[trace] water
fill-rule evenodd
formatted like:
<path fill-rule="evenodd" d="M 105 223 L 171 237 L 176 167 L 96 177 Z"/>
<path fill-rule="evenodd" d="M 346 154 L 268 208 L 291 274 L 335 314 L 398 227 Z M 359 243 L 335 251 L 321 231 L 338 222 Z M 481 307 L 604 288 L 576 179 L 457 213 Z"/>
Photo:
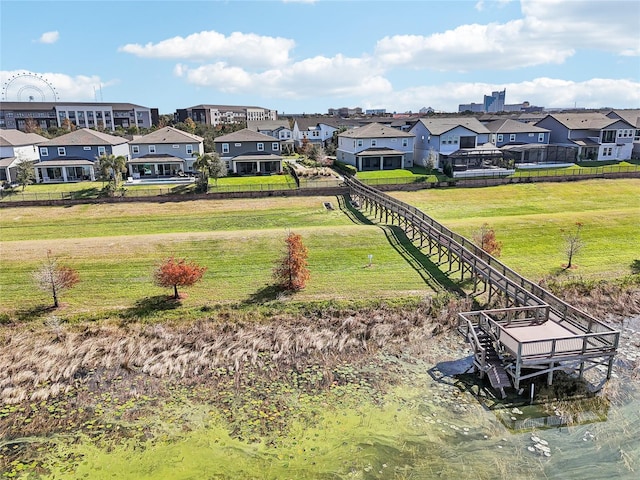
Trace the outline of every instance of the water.
<path fill-rule="evenodd" d="M 531 405 L 512 396 L 502 403 L 470 376 L 462 374 L 469 365 L 468 357 L 432 364 L 407 357 L 381 359 L 398 381 L 380 394 L 372 381 L 355 381 L 348 385 L 335 385 L 325 391 L 306 394 L 303 389 L 264 384 L 259 386 L 271 392 L 252 391 L 252 399 L 240 405 L 231 397 L 229 406 L 238 422 L 230 422 L 230 413 L 207 402 L 204 396 L 194 396 L 180 388 L 163 404 L 132 420 L 114 414 L 119 410 L 102 407 L 105 412 L 84 434 L 31 439 L 35 442 L 15 447 L 26 451 L 3 472 L 4 478 L 101 479 L 380 479 L 541 479 L 636 479 L 640 470 L 640 390 L 629 360 L 637 354 L 640 332 L 626 329 L 615 377 L 608 384 L 606 397 Z M 263 431 L 260 436 L 249 438 L 260 423 L 260 414 L 286 419 L 286 433 Z M 285 407 L 268 409 L 270 396 L 286 396 Z M 102 406 L 110 402 L 103 395 Z M 266 424 L 283 425 L 276 420 Z"/>

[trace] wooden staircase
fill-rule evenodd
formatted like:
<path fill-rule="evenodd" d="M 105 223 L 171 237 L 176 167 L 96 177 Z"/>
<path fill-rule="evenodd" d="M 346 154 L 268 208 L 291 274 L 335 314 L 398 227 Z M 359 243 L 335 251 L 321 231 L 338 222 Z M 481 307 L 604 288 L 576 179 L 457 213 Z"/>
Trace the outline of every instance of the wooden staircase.
<path fill-rule="evenodd" d="M 506 397 L 504 387 L 511 387 L 511 382 L 498 353 L 495 348 L 493 340 L 490 335 L 486 332 L 478 325 L 474 325 L 473 328 L 475 335 L 467 335 L 467 338 L 475 352 L 474 359 L 474 363 L 479 371 L 481 378 L 486 374 L 492 386 L 496 391 L 500 391 L 502 398 Z"/>

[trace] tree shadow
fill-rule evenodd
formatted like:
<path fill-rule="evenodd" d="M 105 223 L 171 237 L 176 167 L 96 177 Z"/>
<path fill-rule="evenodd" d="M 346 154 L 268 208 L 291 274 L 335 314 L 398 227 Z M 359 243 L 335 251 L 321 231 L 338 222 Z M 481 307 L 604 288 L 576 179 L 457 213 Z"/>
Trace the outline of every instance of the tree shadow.
<path fill-rule="evenodd" d="M 91 187 L 93 188 L 88 188 L 76 191 L 72 193 L 72 199 L 79 199 L 96 198 L 101 194 L 101 190 L 95 187 Z"/>
<path fill-rule="evenodd" d="M 16 319 L 21 322 L 30 321 L 38 319 L 43 317 L 57 310 L 53 305 L 45 305 L 41 304 L 34 306 L 30 307 L 16 310 Z"/>
<path fill-rule="evenodd" d="M 133 307 L 128 308 L 119 315 L 122 319 L 142 318 L 151 316 L 158 312 L 164 311 L 173 310 L 181 306 L 180 300 L 166 295 L 160 295 L 156 296 L 143 298 L 136 301 Z"/>
<path fill-rule="evenodd" d="M 275 285 L 266 285 L 255 292 L 249 295 L 246 299 L 242 301 L 242 305 L 248 305 L 263 304 L 277 299 L 282 293 L 282 289 Z"/>

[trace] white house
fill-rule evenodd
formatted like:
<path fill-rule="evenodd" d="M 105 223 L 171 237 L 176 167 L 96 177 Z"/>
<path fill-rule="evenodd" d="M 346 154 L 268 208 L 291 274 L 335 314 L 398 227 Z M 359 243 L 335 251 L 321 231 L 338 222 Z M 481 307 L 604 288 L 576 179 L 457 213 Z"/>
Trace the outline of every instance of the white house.
<path fill-rule="evenodd" d="M 22 161 L 39 161 L 38 145 L 48 140 L 46 138 L 34 133 L 27 133 L 17 130 L 6 130 L 2 129 L 0 132 L 0 182 L 6 182 L 11 183 L 16 181 L 17 167 Z"/>
<path fill-rule="evenodd" d="M 413 166 L 414 146 L 414 135 L 410 133 L 376 123 L 372 123 L 365 126 L 351 129 L 339 134 L 336 155 L 338 161 L 355 166 L 359 171 L 396 169 L 409 168 Z"/>

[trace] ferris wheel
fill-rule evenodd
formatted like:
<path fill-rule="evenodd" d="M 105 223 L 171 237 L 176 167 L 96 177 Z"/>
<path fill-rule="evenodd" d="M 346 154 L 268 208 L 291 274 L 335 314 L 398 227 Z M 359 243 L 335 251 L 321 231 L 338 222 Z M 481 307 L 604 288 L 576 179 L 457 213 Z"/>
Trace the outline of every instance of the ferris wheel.
<path fill-rule="evenodd" d="M 43 76 L 35 73 L 27 72 L 21 72 L 10 77 L 2 84 L 2 101 L 30 102 L 54 102 L 59 100 L 58 94 L 54 86 Z"/>

